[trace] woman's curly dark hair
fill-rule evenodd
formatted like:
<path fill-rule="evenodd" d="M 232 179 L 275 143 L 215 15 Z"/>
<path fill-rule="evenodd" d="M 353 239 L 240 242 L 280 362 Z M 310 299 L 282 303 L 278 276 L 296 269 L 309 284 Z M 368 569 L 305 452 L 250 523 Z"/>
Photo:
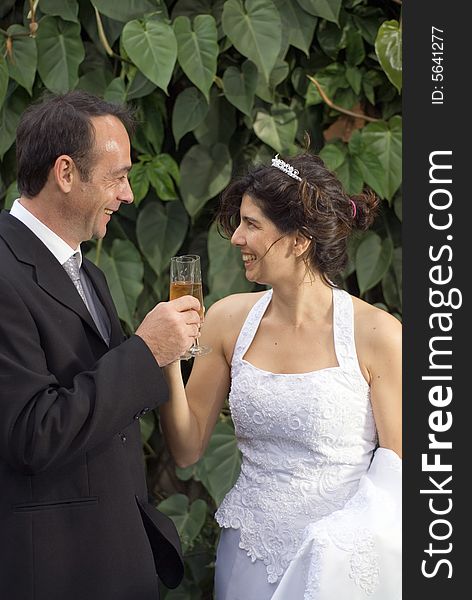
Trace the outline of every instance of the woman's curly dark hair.
<path fill-rule="evenodd" d="M 371 191 L 350 197 L 344 190 L 336 175 L 328 170 L 320 157 L 307 153 L 303 153 L 285 161 L 298 170 L 301 182 L 273 166 L 259 166 L 229 184 L 222 194 L 217 219 L 219 229 L 226 237 L 231 237 L 240 223 L 240 207 L 243 195 L 248 194 L 267 218 L 273 222 L 282 234 L 299 232 L 311 240 L 310 246 L 303 257 L 309 270 L 320 274 L 324 281 L 330 284 L 345 268 L 347 261 L 347 240 L 353 229 L 365 230 L 372 224 L 380 201 Z"/>

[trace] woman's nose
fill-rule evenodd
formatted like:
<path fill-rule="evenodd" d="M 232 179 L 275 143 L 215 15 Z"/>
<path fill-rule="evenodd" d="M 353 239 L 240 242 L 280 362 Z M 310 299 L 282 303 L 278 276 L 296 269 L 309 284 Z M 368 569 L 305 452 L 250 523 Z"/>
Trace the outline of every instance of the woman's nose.
<path fill-rule="evenodd" d="M 241 225 L 237 227 L 237 228 L 234 232 L 230 240 L 232 245 L 239 246 L 243 246 L 245 243 L 245 241 L 241 231 Z"/>

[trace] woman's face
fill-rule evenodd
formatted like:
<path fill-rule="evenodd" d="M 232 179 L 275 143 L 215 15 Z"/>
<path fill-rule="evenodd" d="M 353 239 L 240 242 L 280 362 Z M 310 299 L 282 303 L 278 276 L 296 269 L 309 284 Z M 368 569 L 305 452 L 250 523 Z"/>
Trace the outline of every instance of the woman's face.
<path fill-rule="evenodd" d="M 240 224 L 232 236 L 231 243 L 240 249 L 247 279 L 254 282 L 271 285 L 281 277 L 285 277 L 293 272 L 295 258 L 292 251 L 294 234 L 282 234 L 275 224 L 266 217 L 249 195 L 245 194 L 242 199 L 240 210 Z"/>

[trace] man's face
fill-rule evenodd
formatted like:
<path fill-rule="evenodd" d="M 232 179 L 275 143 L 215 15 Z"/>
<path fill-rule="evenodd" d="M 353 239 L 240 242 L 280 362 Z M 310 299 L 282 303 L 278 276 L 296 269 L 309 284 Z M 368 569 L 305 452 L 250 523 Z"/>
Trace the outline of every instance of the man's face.
<path fill-rule="evenodd" d="M 74 212 L 73 216 L 78 242 L 93 239 L 99 239 L 105 237 L 107 225 L 115 211 L 119 209 L 122 202 L 130 204 L 133 200 L 133 194 L 128 181 L 128 173 L 131 167 L 130 150 L 130 144 L 127 132 L 120 120 L 115 117 L 108 115 L 90 119 L 95 130 L 95 138 L 94 157 L 88 181 L 77 180 L 75 192 L 72 201 L 75 206 L 69 208 Z"/>

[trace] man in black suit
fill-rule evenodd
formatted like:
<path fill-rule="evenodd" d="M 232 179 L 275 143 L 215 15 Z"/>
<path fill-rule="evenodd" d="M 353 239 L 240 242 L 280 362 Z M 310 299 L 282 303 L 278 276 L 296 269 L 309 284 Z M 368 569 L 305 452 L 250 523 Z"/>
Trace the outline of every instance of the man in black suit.
<path fill-rule="evenodd" d="M 160 368 L 178 358 L 192 343 L 198 331 L 198 301 L 189 296 L 157 305 L 145 318 L 134 335 L 125 340 L 103 273 L 79 253 L 81 241 L 103 237 L 114 212 L 133 199 L 127 175 L 131 165 L 128 132 L 132 120 L 127 110 L 82 92 L 72 92 L 33 104 L 23 115 L 17 131 L 18 186 L 21 195 L 9 212 L 0 213 L 0 599 L 5 600 L 157 600 L 159 578 L 170 588 L 179 584 L 183 570 L 179 541 L 172 522 L 148 504 L 138 418 L 167 400 L 167 388 Z"/>

